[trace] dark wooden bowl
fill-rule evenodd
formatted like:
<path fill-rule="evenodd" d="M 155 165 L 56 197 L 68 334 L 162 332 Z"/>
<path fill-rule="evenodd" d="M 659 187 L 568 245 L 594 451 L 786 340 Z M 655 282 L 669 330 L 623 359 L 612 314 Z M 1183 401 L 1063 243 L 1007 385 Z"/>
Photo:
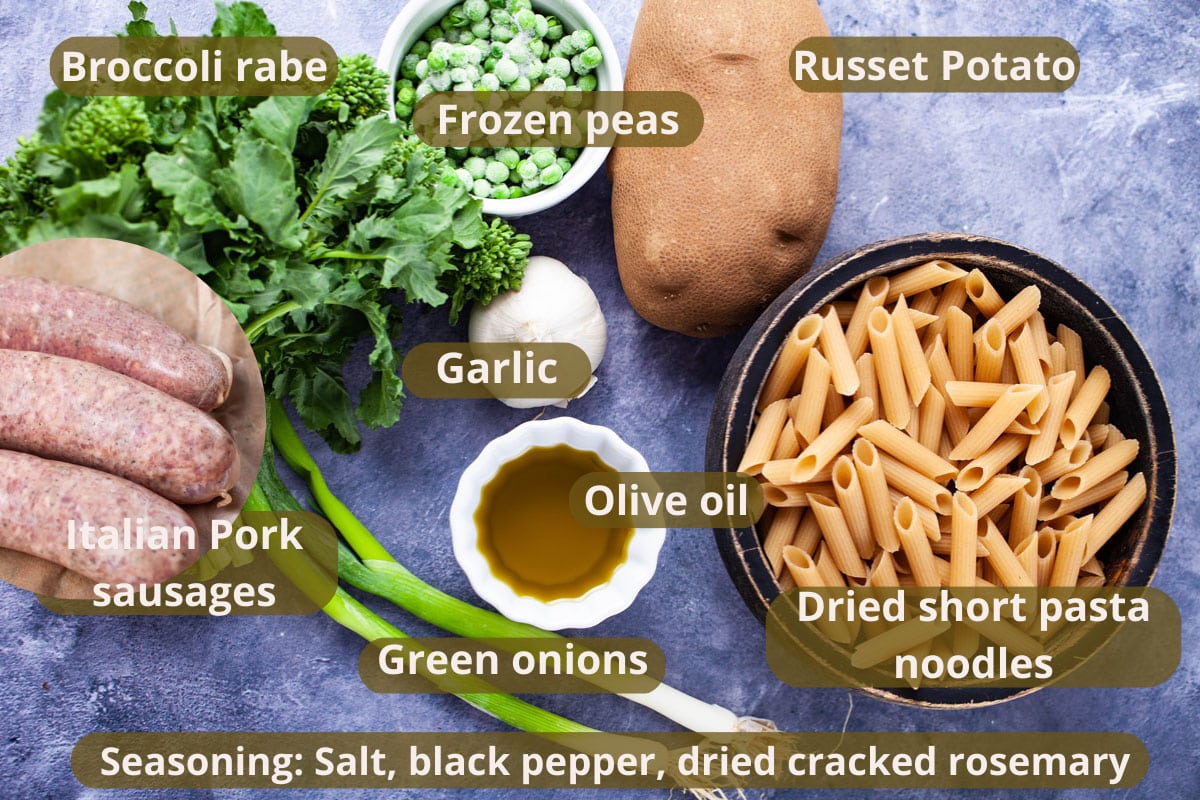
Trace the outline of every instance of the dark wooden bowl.
<path fill-rule="evenodd" d="M 1147 585 L 1156 571 L 1170 528 L 1176 492 L 1175 448 L 1169 411 L 1156 373 L 1132 332 L 1111 306 L 1075 275 L 1040 255 L 1005 242 L 968 234 L 940 233 L 901 238 L 868 245 L 840 255 L 815 268 L 788 288 L 754 323 L 733 356 L 716 395 L 707 443 L 706 470 L 735 471 L 747 443 L 759 391 L 789 331 L 801 318 L 833 300 L 847 296 L 872 276 L 890 273 L 934 259 L 945 259 L 965 269 L 980 268 L 1006 299 L 1029 284 L 1037 285 L 1042 293 L 1041 310 L 1050 329 L 1064 322 L 1082 336 L 1089 365 L 1101 364 L 1111 373 L 1110 419 L 1128 438 L 1136 438 L 1142 446 L 1130 470 L 1146 474 L 1148 502 L 1100 552 L 1111 585 Z M 781 591 L 762 550 L 758 532 L 752 528 L 715 528 L 716 541 L 730 575 L 748 607 L 762 621 L 770 604 Z M 1031 690 L 997 689 L 867 689 L 867 693 L 896 702 L 949 707 L 1004 701 Z"/>

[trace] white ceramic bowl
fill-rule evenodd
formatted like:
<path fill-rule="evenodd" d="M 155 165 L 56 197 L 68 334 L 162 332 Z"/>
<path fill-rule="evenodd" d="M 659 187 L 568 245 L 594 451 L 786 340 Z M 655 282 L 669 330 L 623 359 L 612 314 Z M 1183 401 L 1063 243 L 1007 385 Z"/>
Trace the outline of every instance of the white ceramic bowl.
<path fill-rule="evenodd" d="M 584 423 L 568 416 L 552 419 L 527 422 L 489 443 L 462 474 L 450 512 L 450 525 L 455 556 L 477 594 L 507 617 L 548 630 L 591 627 L 627 608 L 654 574 L 658 556 L 665 539 L 665 530 L 661 528 L 637 528 L 630 539 L 626 558 L 617 568 L 610 579 L 579 597 L 546 601 L 518 594 L 507 584 L 495 577 L 478 546 L 478 532 L 474 518 L 483 490 L 502 466 L 532 448 L 565 444 L 578 450 L 593 452 L 617 472 L 647 472 L 649 468 L 644 458 L 609 428 Z"/>
<path fill-rule="evenodd" d="M 483 199 L 483 213 L 510 218 L 524 216 L 545 210 L 561 202 L 582 187 L 604 163 L 611 147 L 584 147 L 577 159 L 558 184 L 526 196 L 514 199 Z M 395 99 L 394 84 L 400 61 L 418 39 L 454 5 L 456 0 L 409 0 L 388 29 L 376 63 L 389 74 L 389 98 Z M 604 58 L 595 73 L 600 91 L 621 91 L 624 85 L 618 54 L 611 37 L 596 14 L 581 0 L 532 0 L 533 9 L 557 16 L 568 30 L 589 29 Z"/>

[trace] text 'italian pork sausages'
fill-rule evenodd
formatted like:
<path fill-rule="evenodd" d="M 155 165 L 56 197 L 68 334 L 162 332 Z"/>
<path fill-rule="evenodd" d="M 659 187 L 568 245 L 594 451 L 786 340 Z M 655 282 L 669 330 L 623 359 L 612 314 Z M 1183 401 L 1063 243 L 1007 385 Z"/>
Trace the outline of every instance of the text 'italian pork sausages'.
<path fill-rule="evenodd" d="M 0 449 L 0 546 L 49 560 L 97 582 L 127 582 L 135 585 L 157 583 L 172 577 L 193 564 L 201 553 L 197 547 L 127 549 L 123 547 L 83 548 L 77 540 L 75 549 L 69 546 L 68 525 L 73 520 L 77 529 L 84 525 L 113 526 L 122 531 L 126 517 L 147 531 L 157 525 L 172 533 L 178 528 L 190 528 L 193 522 L 182 509 L 139 485 L 97 470 Z M 102 537 L 97 537 L 97 544 L 107 544 Z"/>
<path fill-rule="evenodd" d="M 213 348 L 198 345 L 157 317 L 123 301 L 85 288 L 56 283 L 32 276 L 0 277 L 0 348 L 35 351 L 87 361 L 131 377 L 206 411 L 224 403 L 232 384 L 232 366 L 228 356 Z"/>
<path fill-rule="evenodd" d="M 99 469 L 127 478 L 175 502 L 191 504 L 206 502 L 225 494 L 238 478 L 238 453 L 232 437 L 215 419 L 186 403 L 131 378 L 84 361 L 26 351 L 0 350 L 0 446 Z"/>

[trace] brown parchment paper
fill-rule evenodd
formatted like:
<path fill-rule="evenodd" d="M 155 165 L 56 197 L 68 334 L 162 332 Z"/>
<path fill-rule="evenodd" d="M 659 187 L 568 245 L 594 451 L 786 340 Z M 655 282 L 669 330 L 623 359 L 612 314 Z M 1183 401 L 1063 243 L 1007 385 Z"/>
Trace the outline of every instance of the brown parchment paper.
<path fill-rule="evenodd" d="M 0 258 L 0 275 L 33 275 L 62 283 L 85 287 L 121 299 L 155 315 L 196 342 L 218 348 L 231 358 L 234 378 L 228 400 L 210 414 L 231 433 L 240 454 L 240 477 L 230 492 L 234 501 L 220 509 L 215 502 L 182 507 L 191 517 L 199 534 L 198 542 L 205 546 L 213 519 L 235 520 L 254 482 L 262 456 L 265 433 L 265 398 L 261 376 L 251 347 L 243 331 L 225 304 L 206 284 L 181 265 L 163 255 L 137 245 L 108 239 L 79 238 L 55 240 L 30 246 Z M 71 599 L 92 598 L 93 583 L 79 574 L 42 559 L 0 547 L 0 579 L 36 593 Z"/>

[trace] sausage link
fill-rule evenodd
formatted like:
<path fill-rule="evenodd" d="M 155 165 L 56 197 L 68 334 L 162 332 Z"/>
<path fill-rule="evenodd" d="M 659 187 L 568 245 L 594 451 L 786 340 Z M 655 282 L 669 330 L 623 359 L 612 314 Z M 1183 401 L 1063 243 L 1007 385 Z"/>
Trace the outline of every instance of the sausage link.
<path fill-rule="evenodd" d="M 198 345 L 157 317 L 118 299 L 80 287 L 61 284 L 30 276 L 0 276 L 0 348 L 36 351 L 90 362 L 139 380 L 203 410 L 215 409 L 226 400 L 232 384 L 232 367 L 229 357 L 215 348 Z"/>
<path fill-rule="evenodd" d="M 120 546 L 91 549 L 82 548 L 82 525 L 91 524 L 99 537 L 101 526 L 113 526 L 123 535 L 126 518 L 133 528 L 151 532 L 152 526 L 161 526 L 173 535 L 178 527 L 194 528 L 192 521 L 180 507 L 131 482 L 97 470 L 0 449 L 0 546 L 49 560 L 97 582 L 126 582 L 136 585 L 157 583 L 174 576 L 195 562 L 202 551 L 198 547 L 126 549 Z M 70 520 L 76 524 L 76 548 L 69 547 L 68 528 Z M 100 537 L 96 544 L 113 544 Z"/>
<path fill-rule="evenodd" d="M 194 407 L 131 378 L 87 362 L 29 351 L 0 350 L 0 446 L 107 471 L 139 484 L 176 503 L 204 503 L 225 494 L 238 478 L 238 453 L 232 437 L 216 420 Z"/>

